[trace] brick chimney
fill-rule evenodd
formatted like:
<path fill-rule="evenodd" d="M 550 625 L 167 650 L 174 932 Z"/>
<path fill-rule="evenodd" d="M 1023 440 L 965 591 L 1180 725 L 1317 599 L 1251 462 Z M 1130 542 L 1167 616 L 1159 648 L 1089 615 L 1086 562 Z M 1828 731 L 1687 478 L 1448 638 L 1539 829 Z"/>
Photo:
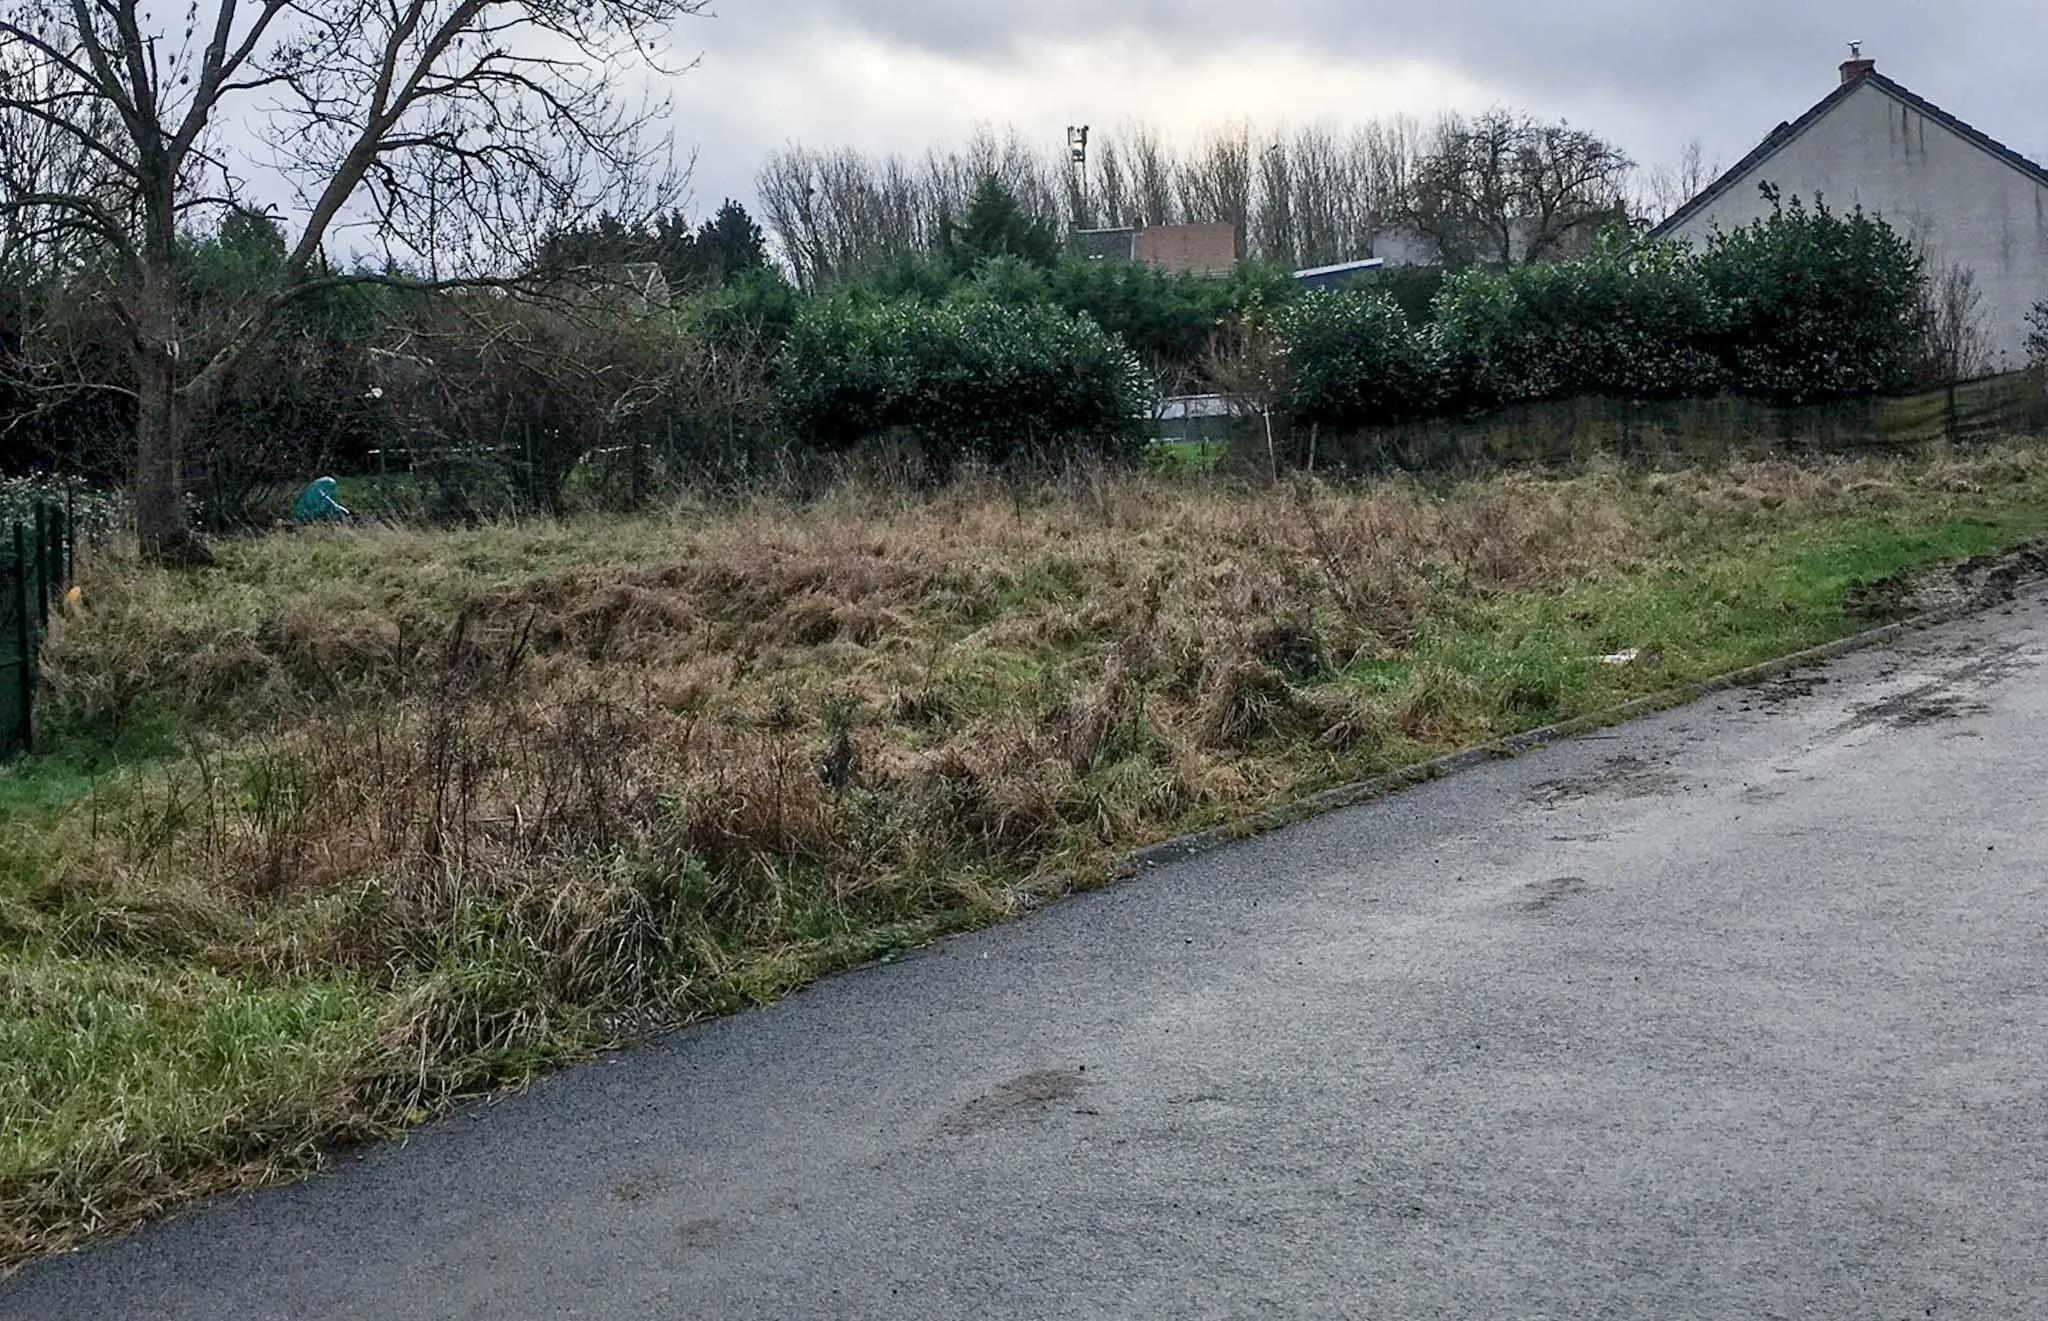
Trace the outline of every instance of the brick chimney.
<path fill-rule="evenodd" d="M 1865 75 L 1874 72 L 1876 68 L 1876 60 L 1863 58 L 1857 49 L 1855 56 L 1840 66 L 1841 81 L 1843 85 L 1853 83 Z"/>

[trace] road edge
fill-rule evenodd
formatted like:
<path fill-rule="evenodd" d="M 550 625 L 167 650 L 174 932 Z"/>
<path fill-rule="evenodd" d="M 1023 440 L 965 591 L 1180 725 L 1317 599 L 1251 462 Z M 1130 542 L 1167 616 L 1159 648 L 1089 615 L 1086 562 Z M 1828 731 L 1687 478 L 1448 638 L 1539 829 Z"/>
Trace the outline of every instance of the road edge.
<path fill-rule="evenodd" d="M 1117 878 L 1128 878 L 1343 809 L 1379 800 L 1418 786 L 1699 701 L 1719 693 L 1752 686 L 1855 653 L 1881 647 L 1905 636 L 1987 611 L 2013 598 L 2003 593 L 1995 598 L 1970 598 L 1797 652 L 1649 694 L 1602 710 L 1457 751 L 1377 776 L 1327 789 L 1211 827 L 1147 845 L 1126 853 L 1114 873 Z M 2048 580 L 2036 575 L 2007 586 L 2010 591 Z"/>

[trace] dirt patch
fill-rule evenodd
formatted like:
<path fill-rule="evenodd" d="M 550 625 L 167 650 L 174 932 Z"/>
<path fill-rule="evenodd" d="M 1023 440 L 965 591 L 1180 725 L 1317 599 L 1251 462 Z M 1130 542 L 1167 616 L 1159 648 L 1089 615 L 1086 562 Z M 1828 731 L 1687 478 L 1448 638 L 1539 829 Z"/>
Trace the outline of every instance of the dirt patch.
<path fill-rule="evenodd" d="M 1558 806 L 1571 801 L 1598 796 L 1628 799 L 1651 797 L 1667 791 L 1677 784 L 1676 777 L 1652 763 L 1630 755 L 1621 755 L 1584 774 L 1537 784 L 1530 794 L 1532 800 L 1548 806 Z"/>
<path fill-rule="evenodd" d="M 1027 1073 L 1009 1081 L 964 1106 L 941 1125 L 941 1130 L 951 1136 L 965 1136 L 987 1131 L 1020 1118 L 1035 1118 L 1042 1115 L 1055 1104 L 1076 1098 L 1089 1081 L 1083 1071 L 1054 1070 Z"/>
<path fill-rule="evenodd" d="M 1854 709 L 1849 720 L 1840 727 L 1844 731 L 1879 725 L 1902 729 L 1989 713 L 1989 705 L 1958 694 L 1945 682 L 1938 681 Z"/>
<path fill-rule="evenodd" d="M 722 1235 L 722 1222 L 715 1218 L 694 1218 L 682 1222 L 678 1228 L 678 1244 L 685 1249 L 702 1249 L 714 1246 Z"/>
<path fill-rule="evenodd" d="M 1758 685 L 1751 690 L 1752 702 L 1744 708 L 1760 707 L 1769 710 L 1809 697 L 1830 681 L 1818 670 L 1784 675 Z"/>
<path fill-rule="evenodd" d="M 1908 617 L 1938 609 L 1960 606 L 1984 607 L 2012 600 L 2019 582 L 2048 573 L 2048 540 L 2036 540 L 1997 556 L 1982 556 L 1915 569 L 1866 582 L 1852 583 L 1846 593 L 1846 607 L 1850 615 L 1877 622 Z"/>
<path fill-rule="evenodd" d="M 1568 901 L 1589 894 L 1594 888 L 1585 877 L 1565 876 L 1530 883 L 1522 887 L 1516 906 L 1520 911 L 1532 913 L 1544 912 Z"/>
<path fill-rule="evenodd" d="M 612 1191 L 613 1200 L 630 1205 L 636 1205 L 644 1202 L 661 1192 L 663 1187 L 661 1181 L 650 1176 L 637 1176 L 628 1179 L 616 1186 Z"/>
<path fill-rule="evenodd" d="M 2025 668 L 2029 660 L 2022 650 L 2008 645 L 1972 653 L 1966 650 L 1950 654 L 1956 663 L 1916 687 L 1854 708 L 1837 733 L 1878 725 L 1900 730 L 1987 714 L 1992 708 L 1972 694 Z"/>

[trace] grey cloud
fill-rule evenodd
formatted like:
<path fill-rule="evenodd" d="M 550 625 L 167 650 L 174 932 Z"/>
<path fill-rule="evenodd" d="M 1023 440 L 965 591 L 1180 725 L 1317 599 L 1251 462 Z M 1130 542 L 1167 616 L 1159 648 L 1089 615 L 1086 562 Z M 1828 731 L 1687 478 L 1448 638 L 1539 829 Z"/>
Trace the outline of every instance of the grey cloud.
<path fill-rule="evenodd" d="M 1045 44 L 1138 41 L 1167 54 L 1211 55 L 1237 44 L 1290 47 L 1360 69 L 1361 82 L 1389 62 L 1422 61 L 1538 114 L 1560 114 L 1626 143 L 1645 159 L 1671 155 L 1688 137 L 1701 136 L 1712 154 L 1732 160 L 1779 120 L 1798 114 L 1828 91 L 1849 38 L 1864 39 L 1881 69 L 2023 152 L 2048 153 L 2048 130 L 2038 113 L 2048 79 L 2048 7 L 2035 0 L 1987 0 L 1967 6 L 1934 6 L 1920 0 L 1748 0 L 1660 5 L 1600 0 L 1564 5 L 1486 0 L 1227 2 L 1223 0 L 1145 0 L 1113 4 L 1082 0 L 979 6 L 948 0 L 721 0 L 722 19 L 686 32 L 715 58 L 743 63 L 790 58 L 800 35 L 858 36 L 889 49 L 943 57 L 1002 72 L 1024 67 Z M 814 127 L 749 122 L 737 114 L 726 117 L 735 135 L 718 148 L 721 171 L 749 140 L 759 154 L 794 135 L 826 145 Z M 835 120 L 857 139 L 861 106 L 835 107 Z M 1085 105 L 1091 89 L 1076 88 L 1074 102 Z M 934 106 L 935 114 L 953 115 L 958 106 Z M 900 143 L 912 153 L 928 143 Z"/>
<path fill-rule="evenodd" d="M 1256 5 L 1228 0 L 1155 0 L 1107 5 L 1094 0 L 1047 0 L 1029 5 L 970 6 L 944 0 L 727 0 L 726 9 L 746 42 L 771 44 L 794 23 L 821 23 L 857 31 L 890 45 L 962 59 L 1001 62 L 1044 40 L 1087 40 L 1091 34 L 1135 33 L 1167 50 L 1205 53 L 1235 42 L 1278 42 L 1349 59 L 1425 58 L 1483 80 L 1539 91 L 1605 90 L 1683 96 L 1721 84 L 1752 87 L 1797 85 L 1844 53 L 1847 39 L 1866 39 L 1873 53 L 1961 85 L 1987 78 L 2004 79 L 2021 97 L 2039 90 L 2041 51 L 2048 40 L 2048 9 L 2034 0 L 1999 0 L 1954 8 L 1912 0 L 1801 3 L 1797 0 L 1741 0 L 1649 6 L 1624 0 L 1545 5 L 1507 0 L 1434 0 L 1361 4 L 1344 0 L 1312 0 Z"/>

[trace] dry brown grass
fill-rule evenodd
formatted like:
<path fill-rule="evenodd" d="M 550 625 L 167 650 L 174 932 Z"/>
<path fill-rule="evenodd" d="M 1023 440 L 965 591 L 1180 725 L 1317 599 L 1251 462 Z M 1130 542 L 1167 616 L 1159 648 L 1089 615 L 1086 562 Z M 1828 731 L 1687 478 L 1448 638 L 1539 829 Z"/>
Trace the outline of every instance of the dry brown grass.
<path fill-rule="evenodd" d="M 644 1027 L 763 998 L 876 950 L 1005 914 L 1108 874 L 1118 850 L 1683 674 L 1609 673 L 1585 660 L 1625 624 L 1580 610 L 1536 661 L 1515 623 L 1562 601 L 1648 594 L 1661 575 L 1709 563 L 1748 564 L 1778 537 L 1886 517 L 1923 527 L 1972 509 L 2048 506 L 2048 458 L 2020 443 L 1968 457 L 1556 478 L 1511 474 L 1436 490 L 1411 482 L 1241 490 L 1101 474 L 1031 491 L 967 484 L 926 499 L 850 489 L 802 509 L 776 503 L 598 523 L 286 534 L 226 547 L 220 569 L 182 575 L 102 561 L 87 579 L 88 608 L 51 646 L 49 736 L 82 749 L 174 730 L 176 753 L 110 780 L 67 813 L 11 828 L 21 879 L 1 890 L 0 1014 L 110 1052 L 106 1087 L 54 1065 L 5 1101 L 22 1136 L 0 1152 L 0 1261 L 19 1257 L 207 1188 L 304 1169 L 322 1142 L 372 1132 Z M 53 1008 L 125 977 L 146 1021 L 133 1037 Z M 238 1004 L 274 1061 L 181 1063 L 236 1030 L 206 1017 Z M 183 1090 L 161 1113 L 111 1115 L 118 1082 Z M 1657 644 L 1699 668 L 1778 636 L 1687 649 L 1682 620 Z M 1784 638 L 1840 627 L 1840 611 L 1804 606 Z M 60 1124 L 38 1113 L 55 1098 L 80 1113 Z"/>

